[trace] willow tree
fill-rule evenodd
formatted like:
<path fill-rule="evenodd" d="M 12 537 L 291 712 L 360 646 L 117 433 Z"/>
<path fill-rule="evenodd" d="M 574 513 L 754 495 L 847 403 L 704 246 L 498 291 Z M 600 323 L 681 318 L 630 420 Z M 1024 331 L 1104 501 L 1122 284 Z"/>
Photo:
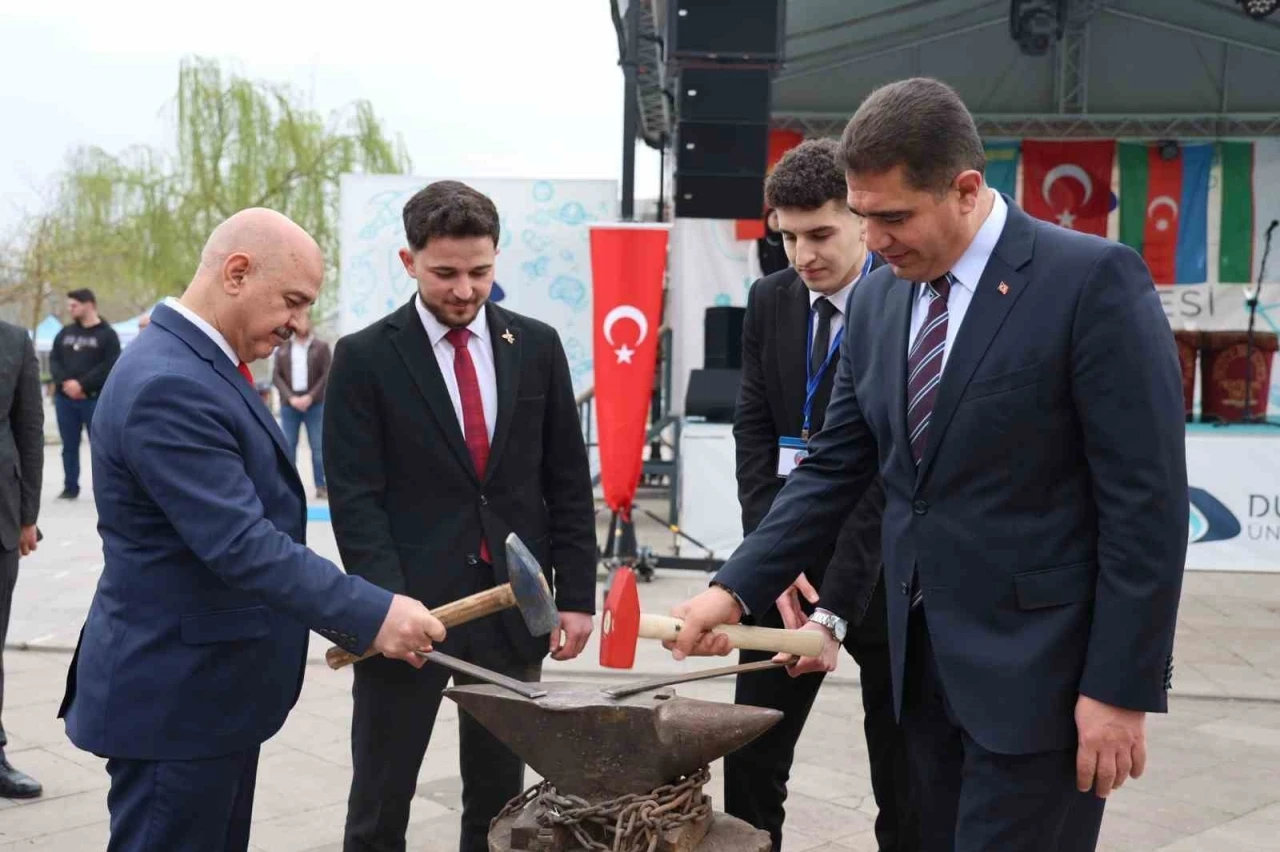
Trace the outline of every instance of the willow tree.
<path fill-rule="evenodd" d="M 199 245 L 215 224 L 241 208 L 264 206 L 290 216 L 318 240 L 326 255 L 326 277 L 331 286 L 337 280 L 338 244 L 338 184 L 341 173 L 405 173 L 411 164 L 402 144 L 388 137 L 367 101 L 358 101 L 326 118 L 300 104 L 297 94 L 287 86 L 225 76 L 214 62 L 198 59 L 183 64 L 176 103 L 178 216 L 190 232 L 190 261 L 198 255 Z M 330 298 L 337 287 L 326 286 Z"/>
<path fill-rule="evenodd" d="M 180 65 L 177 95 L 169 112 L 176 128 L 176 144 L 172 153 L 137 146 L 115 156 L 92 146 L 73 151 L 57 181 L 53 202 L 39 215 L 27 221 L 21 246 L 7 263 L 18 270 L 11 288 L 0 287 L 0 301 L 33 298 L 36 320 L 47 295 L 85 285 L 93 288 L 112 316 L 121 317 L 180 291 L 191 278 L 205 239 L 216 224 L 243 207 L 266 206 L 290 216 L 315 237 L 326 254 L 326 301 L 333 298 L 337 276 L 338 185 L 341 173 L 404 173 L 411 167 L 402 144 L 388 137 L 367 101 L 358 101 L 326 117 L 302 105 L 299 95 L 287 86 L 224 74 L 215 62 L 197 58 Z"/>

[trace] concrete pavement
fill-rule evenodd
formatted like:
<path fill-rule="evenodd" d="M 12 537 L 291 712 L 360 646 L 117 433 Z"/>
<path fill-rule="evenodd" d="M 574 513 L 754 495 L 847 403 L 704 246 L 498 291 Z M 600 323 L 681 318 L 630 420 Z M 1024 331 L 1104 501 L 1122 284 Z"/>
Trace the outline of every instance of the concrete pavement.
<path fill-rule="evenodd" d="M 1182 602 L 1170 713 L 1149 718 L 1149 772 L 1113 795 L 1103 827 L 1102 848 L 1110 850 L 1280 850 L 1280 575 L 1189 574 Z M 101 567 L 101 554 L 89 481 L 79 502 L 54 501 L 61 488 L 60 447 L 50 446 L 47 455 L 42 547 L 22 563 L 5 657 L 6 693 L 4 716 L 12 762 L 45 784 L 45 797 L 27 802 L 0 801 L 0 852 L 13 849 L 74 850 L 104 848 L 107 835 L 106 776 L 101 761 L 70 746 L 55 715 L 73 645 Z M 264 747 L 251 842 L 261 852 L 339 851 L 350 771 L 350 672 L 331 672 L 321 661 L 327 643 L 313 635 L 312 661 L 300 701 L 283 730 Z M 871 829 L 875 811 L 867 775 L 856 667 L 847 655 L 821 692 L 798 748 L 788 803 L 786 852 L 875 850 Z M 439 852 L 455 849 L 460 805 L 455 707 L 446 701 L 421 773 L 409 833 L 409 849 Z M 632 673 L 603 673 L 596 664 L 598 648 L 594 641 L 581 658 L 566 664 L 547 663 L 546 679 L 612 680 L 706 666 L 708 662 L 677 664 L 655 643 L 642 643 Z M 640 586 L 644 609 L 659 612 L 705 586 L 706 576 L 689 572 L 660 572 L 655 582 Z M 680 694 L 731 701 L 732 682 L 716 681 L 677 687 Z M 671 535 L 644 517 L 638 518 L 640 538 L 662 552 L 669 550 Z M 332 558 L 337 553 L 328 524 L 313 522 L 308 532 L 313 548 Z M 717 765 L 711 793 L 721 802 Z M 310 467 L 299 459 L 305 481 Z"/>

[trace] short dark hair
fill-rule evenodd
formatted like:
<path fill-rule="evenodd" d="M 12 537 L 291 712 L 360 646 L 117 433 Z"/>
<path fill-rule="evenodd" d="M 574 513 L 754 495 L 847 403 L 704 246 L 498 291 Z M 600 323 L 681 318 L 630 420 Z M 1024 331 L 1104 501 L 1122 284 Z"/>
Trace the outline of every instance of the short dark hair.
<path fill-rule="evenodd" d="M 848 195 L 840 144 L 833 139 L 820 138 L 805 141 L 786 152 L 773 168 L 765 183 L 765 197 L 768 207 L 814 210 L 834 200 L 844 203 Z"/>
<path fill-rule="evenodd" d="M 91 303 L 96 304 L 95 294 L 89 288 L 81 288 L 67 292 L 67 298 L 83 303 Z"/>
<path fill-rule="evenodd" d="M 403 219 L 407 241 L 413 251 L 421 251 L 431 237 L 491 237 L 496 247 L 499 239 L 499 216 L 495 205 L 487 196 L 459 181 L 445 180 L 433 183 L 416 193 L 403 207 Z"/>
<path fill-rule="evenodd" d="M 932 78 L 911 78 L 882 86 L 866 97 L 844 130 L 841 142 L 844 164 L 847 170 L 856 174 L 881 174 L 901 165 L 910 186 L 921 191 L 943 192 L 957 174 L 966 170 L 985 171 L 985 153 L 974 120 L 958 94 L 948 85 Z"/>

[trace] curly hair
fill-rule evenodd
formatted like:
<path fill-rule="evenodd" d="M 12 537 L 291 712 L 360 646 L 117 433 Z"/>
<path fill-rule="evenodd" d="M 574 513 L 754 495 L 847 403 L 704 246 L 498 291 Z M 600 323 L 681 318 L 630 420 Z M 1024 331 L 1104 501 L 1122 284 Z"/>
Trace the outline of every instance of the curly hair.
<path fill-rule="evenodd" d="M 840 144 L 835 139 L 808 139 L 787 152 L 775 166 L 765 183 L 765 196 L 768 207 L 814 210 L 833 200 L 843 203 L 848 195 Z"/>
<path fill-rule="evenodd" d="M 496 247 L 499 240 L 499 216 L 493 201 L 482 193 L 459 181 L 443 180 L 429 185 L 414 195 L 403 207 L 403 221 L 409 247 L 415 252 L 422 250 L 431 237 L 491 237 Z"/>

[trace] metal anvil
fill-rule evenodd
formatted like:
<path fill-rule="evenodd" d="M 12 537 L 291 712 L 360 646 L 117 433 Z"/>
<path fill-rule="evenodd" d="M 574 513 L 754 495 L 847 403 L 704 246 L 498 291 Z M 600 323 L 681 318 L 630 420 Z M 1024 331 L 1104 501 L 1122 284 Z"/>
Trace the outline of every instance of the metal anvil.
<path fill-rule="evenodd" d="M 647 793 L 679 777 L 685 776 L 752 741 L 779 721 L 783 714 L 773 709 L 698 700 L 678 696 L 668 688 L 615 699 L 589 685 L 576 683 L 539 683 L 548 694 L 534 700 L 489 684 L 448 688 L 444 693 L 514 751 L 527 765 L 563 793 L 588 798 Z"/>

